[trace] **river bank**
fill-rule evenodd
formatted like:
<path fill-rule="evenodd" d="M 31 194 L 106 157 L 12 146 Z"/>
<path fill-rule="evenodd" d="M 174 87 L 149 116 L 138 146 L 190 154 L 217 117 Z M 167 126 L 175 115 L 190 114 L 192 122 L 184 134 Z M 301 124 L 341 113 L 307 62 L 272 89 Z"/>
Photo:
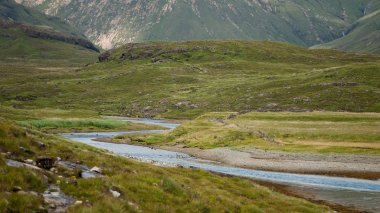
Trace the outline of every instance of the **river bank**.
<path fill-rule="evenodd" d="M 204 150 L 196 148 L 186 148 L 178 145 L 176 146 L 160 146 L 156 148 L 185 153 L 203 159 L 215 161 L 231 166 L 253 169 L 272 171 L 308 174 L 313 174 L 333 176 L 358 178 L 365 179 L 376 180 L 380 179 L 380 156 L 362 155 L 332 154 L 296 153 L 291 153 L 276 151 L 265 151 L 252 148 L 248 149 L 217 148 Z"/>
<path fill-rule="evenodd" d="M 226 171 L 227 167 L 214 161 L 204 162 L 205 163 L 212 163 L 203 167 L 199 164 L 188 164 L 192 167 L 205 169 L 222 176 L 240 176 L 244 179 L 248 179 L 256 183 L 267 187 L 275 191 L 288 195 L 305 199 L 312 202 L 329 206 L 336 211 L 341 212 L 377 212 L 380 208 L 377 204 L 379 202 L 378 192 L 349 189 L 356 184 L 350 183 L 348 188 L 333 188 L 322 186 L 321 188 L 318 184 L 325 184 L 328 177 L 324 176 L 316 176 L 312 182 L 306 181 L 314 176 L 306 175 L 301 176 L 300 179 L 296 178 L 297 174 L 294 174 L 296 179 L 304 184 L 288 182 L 279 182 L 274 179 L 271 180 L 271 177 L 280 179 L 293 176 L 289 173 L 279 173 L 274 176 L 269 172 L 253 171 L 249 171 L 245 169 L 234 169 L 231 167 Z M 133 145 L 109 143 L 109 139 L 102 138 L 100 143 L 88 141 L 91 145 L 105 149 L 111 150 L 124 156 L 138 160 L 149 159 L 155 159 L 150 162 L 158 165 L 165 166 L 166 164 L 159 163 L 160 161 L 183 165 L 184 161 L 188 161 L 184 165 L 193 160 L 188 156 L 182 155 L 180 150 L 171 154 L 166 152 L 160 147 L 149 147 L 138 145 Z M 348 181 L 355 181 L 355 179 L 345 179 Z M 78 138 L 75 140 L 87 141 Z M 222 169 L 214 169 L 219 167 Z M 256 177 L 262 177 L 257 179 Z"/>
<path fill-rule="evenodd" d="M 176 164 L 183 165 L 184 161 L 192 160 L 180 153 L 184 153 L 197 158 L 207 160 L 203 163 L 211 163 L 218 167 L 224 167 L 224 169 L 215 169 L 211 165 L 203 167 L 198 164 L 189 163 L 190 167 L 206 169 L 223 176 L 231 174 L 244 177 L 249 177 L 249 171 L 241 171 L 235 170 L 230 167 L 231 171 L 225 173 L 226 167 L 222 165 L 250 169 L 285 172 L 277 174 L 280 179 L 290 175 L 286 173 L 313 174 L 317 174 L 324 175 L 318 177 L 315 181 L 322 183 L 325 176 L 333 176 L 352 177 L 362 179 L 378 180 L 379 174 L 378 167 L 380 160 L 377 156 L 363 155 L 339 154 L 330 154 L 294 153 L 275 151 L 266 151 L 255 149 L 243 149 L 221 148 L 204 150 L 195 148 L 186 148 L 182 146 L 148 146 L 145 144 L 117 141 L 113 146 L 111 138 L 101 137 L 95 141 L 101 141 L 107 143 L 90 142 L 92 145 L 120 153 L 125 156 L 139 160 L 146 158 L 153 158 L 152 162 L 164 166 L 160 161 L 168 161 Z M 272 176 L 269 173 L 262 176 L 260 171 L 256 172 L 252 171 L 253 176 L 249 179 L 255 183 L 268 187 L 275 191 L 288 195 L 305 199 L 315 203 L 326 205 L 339 212 L 377 212 L 380 208 L 377 204 L 379 201 L 378 196 L 378 192 L 365 191 L 346 188 L 339 188 L 321 187 L 317 185 L 313 185 L 313 181 L 305 185 L 291 182 L 283 183 L 269 179 L 265 180 L 266 175 Z M 306 175 L 299 180 L 303 181 L 313 176 Z M 163 152 L 165 150 L 175 152 L 171 154 Z M 264 179 L 254 178 L 259 176 L 264 177 Z"/>

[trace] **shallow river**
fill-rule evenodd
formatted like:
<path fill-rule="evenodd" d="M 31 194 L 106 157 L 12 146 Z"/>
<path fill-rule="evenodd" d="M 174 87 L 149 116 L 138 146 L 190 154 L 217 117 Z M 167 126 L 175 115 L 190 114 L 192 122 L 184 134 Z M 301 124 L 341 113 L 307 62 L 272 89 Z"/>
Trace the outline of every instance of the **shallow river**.
<path fill-rule="evenodd" d="M 334 203 L 346 206 L 351 206 L 360 210 L 372 212 L 380 212 L 380 181 L 374 181 L 350 178 L 331 177 L 318 175 L 310 175 L 287 173 L 263 171 L 221 165 L 216 162 L 198 159 L 183 153 L 174 152 L 146 147 L 122 144 L 117 144 L 93 141 L 97 138 L 107 138 L 122 134 L 161 132 L 163 130 L 150 130 L 146 131 L 110 132 L 84 133 L 78 133 L 60 134 L 69 139 L 99 148 L 108 150 L 116 154 L 146 162 L 162 166 L 179 166 L 197 168 L 219 173 L 250 178 L 289 185 L 303 191 L 308 194 L 309 198 L 328 201 Z M 127 121 L 160 125 L 172 129 L 179 125 L 162 121 L 145 119 L 137 120 L 126 120 Z"/>

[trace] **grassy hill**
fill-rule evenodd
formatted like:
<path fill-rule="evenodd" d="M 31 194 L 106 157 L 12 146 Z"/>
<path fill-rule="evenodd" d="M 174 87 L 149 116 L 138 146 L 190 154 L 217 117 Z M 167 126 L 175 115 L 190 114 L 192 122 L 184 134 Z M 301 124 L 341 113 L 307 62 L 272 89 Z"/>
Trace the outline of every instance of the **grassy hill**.
<path fill-rule="evenodd" d="M 97 55 L 99 50 L 81 34 L 77 32 L 75 28 L 72 27 L 58 18 L 50 17 L 32 9 L 26 8 L 16 3 L 12 0 L 5 0 L 0 2 L 0 60 L 12 63 L 17 63 L 21 60 L 25 63 L 25 60 L 34 61 L 38 60 L 41 63 L 50 63 L 57 64 L 58 60 L 60 64 L 70 65 L 70 63 L 79 64 L 93 62 Z"/>
<path fill-rule="evenodd" d="M 235 111 L 239 112 L 262 111 L 300 111 L 319 110 L 365 112 L 380 112 L 380 96 L 379 92 L 380 72 L 379 57 L 374 55 L 341 52 L 330 50 L 311 50 L 282 43 L 237 41 L 194 41 L 192 42 L 163 42 L 131 44 L 101 55 L 101 62 L 80 69 L 58 72 L 54 69 L 40 69 L 32 65 L 22 66 L 10 66 L 7 71 L 1 69 L 0 89 L 1 93 L 0 100 L 1 104 L 18 108 L 38 108 L 85 109 L 108 115 L 154 116 L 180 118 L 191 118 L 212 111 Z"/>
<path fill-rule="evenodd" d="M 46 15 L 36 10 L 29 8 L 27 8 L 17 3 L 12 0 L 2 0 L 0 3 L 0 20 L 11 20 L 17 22 L 26 23 L 30 25 L 35 25 L 44 26 L 60 32 L 64 32 L 78 36 L 83 36 L 79 31 L 65 22 L 61 19 L 56 17 Z"/>
<path fill-rule="evenodd" d="M 380 54 L 380 21 L 379 23 L 380 17 L 380 10 L 371 13 L 360 19 L 353 24 L 346 33 L 347 35 L 337 40 L 324 44 L 316 46 L 312 48 L 330 48 L 344 50 L 348 51 L 365 52 L 370 52 Z"/>
<path fill-rule="evenodd" d="M 72 64 L 80 64 L 94 62 L 98 54 L 97 49 L 88 41 L 82 38 L 50 30 L 43 27 L 28 25 L 10 21 L 0 21 L 1 30 L 0 28 L 0 61 L 8 62 L 17 64 L 21 61 L 37 61 L 43 64 L 51 63 L 52 64 L 65 64 L 65 66 Z"/>

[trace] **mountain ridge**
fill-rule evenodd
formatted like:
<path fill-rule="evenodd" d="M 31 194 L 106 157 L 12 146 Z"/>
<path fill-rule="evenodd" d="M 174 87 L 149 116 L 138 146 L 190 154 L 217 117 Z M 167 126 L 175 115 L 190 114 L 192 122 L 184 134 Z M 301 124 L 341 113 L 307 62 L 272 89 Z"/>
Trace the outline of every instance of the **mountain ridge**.
<path fill-rule="evenodd" d="M 59 1 L 55 0 L 41 0 L 37 1 L 25 0 L 17 0 L 17 2 L 42 11 L 46 14 L 60 17 L 78 28 L 83 29 L 84 34 L 104 49 L 110 49 L 126 43 L 149 41 L 234 39 L 255 40 L 270 40 L 288 42 L 307 47 L 332 41 L 341 37 L 350 25 L 367 13 L 380 8 L 379 4 L 373 0 L 348 0 L 344 1 L 338 0 L 329 1 L 323 0 L 300 1 L 260 0 L 229 1 L 225 0 L 220 1 L 208 0 L 199 1 L 191 0 L 155 0 L 151 1 L 139 0 L 118 1 L 102 0 L 96 0 L 89 3 L 78 0 Z"/>

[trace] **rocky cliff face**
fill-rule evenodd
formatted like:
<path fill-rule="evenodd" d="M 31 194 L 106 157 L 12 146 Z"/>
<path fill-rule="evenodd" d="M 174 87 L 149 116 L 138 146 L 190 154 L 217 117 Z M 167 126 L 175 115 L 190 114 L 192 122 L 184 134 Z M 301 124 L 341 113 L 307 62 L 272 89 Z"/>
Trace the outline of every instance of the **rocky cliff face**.
<path fill-rule="evenodd" d="M 341 37 L 348 26 L 374 7 L 378 7 L 376 0 L 313 0 L 309 1 L 297 0 L 94 0 L 90 1 L 82 0 L 17 0 L 18 3 L 41 10 L 47 14 L 60 17 L 82 30 L 85 35 L 98 45 L 106 50 L 125 43 L 150 40 L 191 40 L 214 39 L 255 39 L 284 41 L 306 46 L 328 42 Z"/>

